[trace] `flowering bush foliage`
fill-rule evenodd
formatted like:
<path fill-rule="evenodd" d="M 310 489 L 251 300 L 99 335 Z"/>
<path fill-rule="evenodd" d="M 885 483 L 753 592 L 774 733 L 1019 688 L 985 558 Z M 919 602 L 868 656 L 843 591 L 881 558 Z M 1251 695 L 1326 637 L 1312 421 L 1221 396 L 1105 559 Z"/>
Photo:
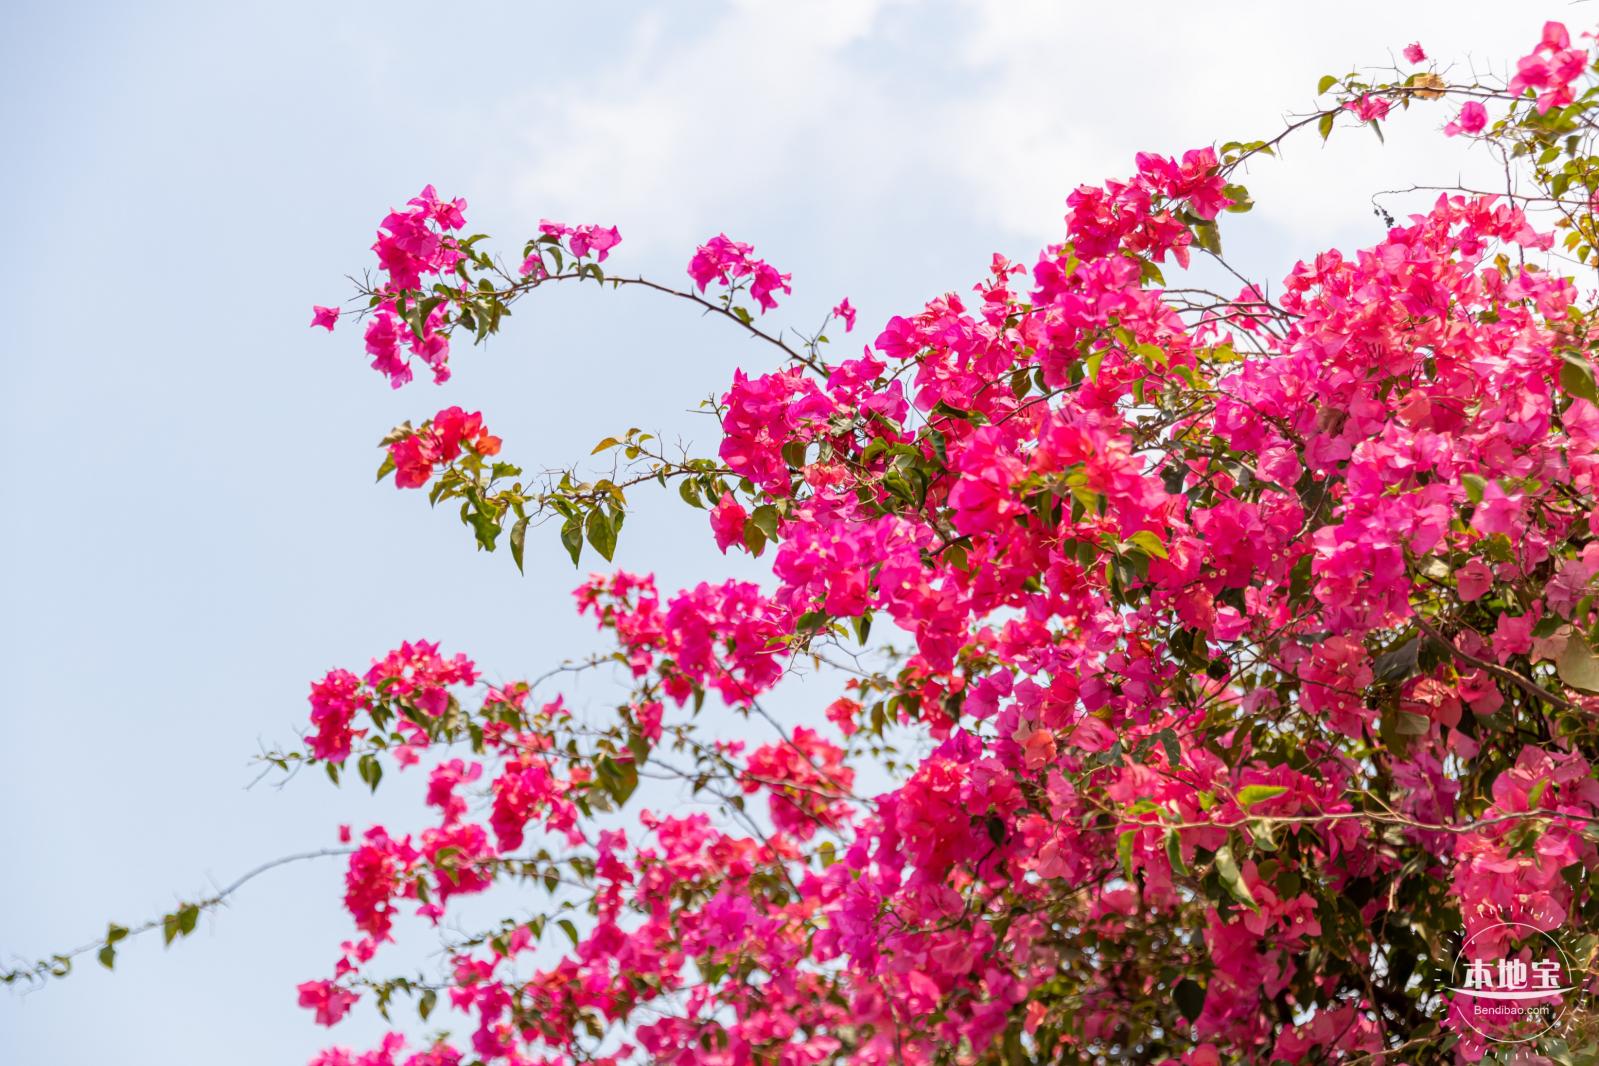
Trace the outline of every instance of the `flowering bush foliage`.
<path fill-rule="evenodd" d="M 780 356 L 779 365 L 739 372 L 714 405 L 723 435 L 715 457 L 673 457 L 638 429 L 599 442 L 620 464 L 611 478 L 526 481 L 476 415 L 452 407 L 388 435 L 380 477 L 454 501 L 484 550 L 506 532 L 520 567 L 530 524 L 552 517 L 575 564 L 587 546 L 610 559 L 634 485 L 675 483 L 721 549 L 771 557 L 769 584 L 723 580 L 664 596 L 649 575 L 598 573 L 578 586 L 575 607 L 614 642 L 614 653 L 568 669 L 618 662 L 632 685 L 608 719 L 582 722 L 534 682 L 485 686 L 473 661 L 421 640 L 313 683 L 306 750 L 275 755 L 378 785 L 385 767 L 418 765 L 431 815 L 408 834 L 372 826 L 345 849 L 352 937 L 298 997 L 327 1026 L 360 1005 L 414 1000 L 424 1024 L 447 1005 L 446 1032 L 320 1055 L 319 1066 L 677 1062 L 681 1064 L 1478 1061 L 1513 1045 L 1524 1062 L 1599 1062 L 1596 1034 L 1576 1020 L 1533 1037 L 1470 1016 L 1446 978 L 1462 942 L 1473 960 L 1526 950 L 1519 928 L 1564 936 L 1576 995 L 1595 988 L 1599 803 L 1599 398 L 1591 362 L 1596 314 L 1567 267 L 1599 265 L 1592 197 L 1599 186 L 1592 54 L 1552 22 L 1506 84 L 1450 84 L 1434 68 L 1322 79 L 1330 103 L 1275 139 L 1136 158 L 1132 176 L 1069 193 L 1062 239 L 1025 264 L 995 256 L 971 297 L 951 293 L 887 322 L 861 356 L 831 359 L 824 331 L 792 341 L 755 325 L 793 286 L 748 245 L 715 235 L 689 258 L 690 288 L 604 273 L 616 229 L 543 222 L 514 272 L 461 235 L 466 204 L 427 190 L 382 221 L 375 249 L 383 279 L 363 293 L 367 353 L 396 387 L 419 359 L 444 382 L 453 336 L 495 334 L 512 303 L 555 281 L 653 289 L 719 313 Z M 1251 204 L 1237 177 L 1296 130 L 1368 123 L 1441 99 L 1444 134 L 1479 139 L 1512 166 L 1509 193 L 1447 192 L 1365 250 L 1317 252 L 1295 266 L 1274 300 L 1252 283 L 1235 295 L 1167 285 L 1163 270 L 1221 259 L 1221 220 Z M 405 912 L 440 923 L 457 897 L 510 890 L 518 916 L 448 944 L 448 967 L 433 978 L 383 977 L 373 968 Z M 793 729 L 776 723 L 761 700 L 804 662 L 839 680 L 824 710 Z M 678 780 L 721 813 L 641 810 L 640 779 Z M 895 776 L 887 792 L 858 795 L 856 768 L 873 759 Z M 212 898 L 159 919 L 170 942 Z M 100 947 L 107 966 L 128 930 L 116 925 Z M 317 307 L 313 324 L 334 330 L 341 312 Z M 828 319 L 856 325 L 848 299 Z"/>

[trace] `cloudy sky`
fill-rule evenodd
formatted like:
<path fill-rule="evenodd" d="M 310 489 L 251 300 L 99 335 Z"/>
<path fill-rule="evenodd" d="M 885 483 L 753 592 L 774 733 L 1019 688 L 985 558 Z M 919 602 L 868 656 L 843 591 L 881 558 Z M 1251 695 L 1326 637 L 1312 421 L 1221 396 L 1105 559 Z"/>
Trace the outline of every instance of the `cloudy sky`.
<path fill-rule="evenodd" d="M 94 938 L 108 918 L 131 923 L 279 855 L 332 844 L 338 823 L 420 825 L 420 778 L 391 778 L 376 799 L 309 777 L 248 788 L 259 749 L 295 743 L 309 681 L 334 665 L 358 668 L 403 638 L 428 637 L 475 656 L 494 680 L 530 676 L 595 645 L 568 607 L 576 577 L 548 530 L 530 543 L 528 576 L 518 578 L 505 555 L 477 555 L 452 517 L 371 480 L 384 430 L 450 403 L 482 410 L 513 458 L 537 468 L 583 457 L 596 439 L 633 424 L 714 447 L 697 401 L 768 357 L 722 325 L 637 293 L 551 292 L 524 306 L 492 347 L 457 352 L 453 383 L 391 391 L 363 362 L 356 333 L 309 331 L 309 305 L 342 300 L 384 211 L 428 182 L 471 201 L 471 225 L 519 244 L 541 216 L 621 227 L 620 268 L 678 279 L 695 243 L 724 229 L 794 275 L 794 295 L 771 320 L 809 328 L 845 294 L 862 310 L 858 337 L 944 291 L 970 289 L 993 251 L 1024 258 L 1060 236 L 1063 198 L 1076 184 L 1126 174 L 1133 154 L 1275 134 L 1285 113 L 1309 108 L 1319 75 L 1391 62 L 1412 39 L 1457 69 L 1500 70 L 1536 40 L 1542 18 L 1576 14 L 1501 3 L 1408 4 L 899 2 L 574 4 L 45 4 L 10 4 L 0 61 L 9 163 L 0 175 L 13 216 L 2 273 L 11 308 L 3 333 L 0 652 L 9 686 L 0 756 L 0 958 L 36 957 Z M 294 983 L 327 974 L 348 929 L 337 862 L 292 866 L 253 883 L 177 950 L 130 943 L 112 975 L 89 962 L 67 980 L 22 996 L 0 993 L 0 1061 L 23 1063 L 299 1064 L 328 1039 L 294 1003 Z M 1247 178 L 1260 207 L 1223 231 L 1232 258 L 1266 280 L 1318 249 L 1379 239 L 1369 194 L 1402 185 L 1450 183 L 1485 166 L 1435 133 L 1449 115 L 1423 107 L 1393 123 L 1386 148 L 1358 129 L 1323 147 L 1305 138 Z M 711 548 L 701 513 L 647 498 L 625 533 L 617 565 L 658 571 L 668 587 L 744 571 Z M 602 706 L 614 689 L 601 677 L 570 688 L 574 703 Z M 335 1034 L 364 1045 L 381 1027 L 363 1014 Z M 813 717 L 821 694 L 789 693 L 784 713 Z"/>

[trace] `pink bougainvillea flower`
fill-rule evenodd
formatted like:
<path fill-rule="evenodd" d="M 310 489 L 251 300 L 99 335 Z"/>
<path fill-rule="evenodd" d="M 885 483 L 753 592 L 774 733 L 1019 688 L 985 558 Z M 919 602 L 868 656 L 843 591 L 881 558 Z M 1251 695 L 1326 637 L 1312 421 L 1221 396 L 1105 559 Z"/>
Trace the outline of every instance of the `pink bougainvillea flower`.
<path fill-rule="evenodd" d="M 1389 100 L 1385 97 L 1371 94 L 1364 94 L 1357 99 L 1346 101 L 1343 106 L 1347 110 L 1353 111 L 1362 121 L 1373 122 L 1386 118 L 1389 113 L 1391 105 Z"/>
<path fill-rule="evenodd" d="M 1463 105 L 1457 118 L 1444 126 L 1444 133 L 1448 136 L 1456 136 L 1462 133 L 1471 134 L 1479 133 L 1485 128 L 1487 121 L 1487 111 L 1483 104 L 1477 101 L 1468 101 Z"/>
<path fill-rule="evenodd" d="M 1458 594 L 1463 601 L 1470 602 L 1479 599 L 1489 591 L 1494 581 L 1493 572 L 1482 559 L 1474 557 L 1455 572 Z"/>
<path fill-rule="evenodd" d="M 297 987 L 300 1006 L 314 1010 L 316 1023 L 325 1026 L 333 1026 L 345 1015 L 357 999 L 357 994 L 339 986 L 328 980 L 304 982 Z"/>
<path fill-rule="evenodd" d="M 845 333 L 852 331 L 857 317 L 857 311 L 851 304 L 849 299 L 845 297 L 832 311 L 832 315 L 839 318 L 845 323 Z"/>
<path fill-rule="evenodd" d="M 1403 54 L 1406 60 L 1413 64 L 1420 63 L 1426 60 L 1427 56 L 1419 42 L 1412 42 L 1403 49 Z"/>
<path fill-rule="evenodd" d="M 748 515 L 746 511 L 735 499 L 731 493 L 724 493 L 722 497 L 710 511 L 710 520 L 716 542 L 720 550 L 725 554 L 729 547 L 744 545 L 744 530 Z"/>
<path fill-rule="evenodd" d="M 313 307 L 314 315 L 311 323 L 312 327 L 320 326 L 332 333 L 340 316 L 340 311 L 336 308 L 317 305 Z"/>

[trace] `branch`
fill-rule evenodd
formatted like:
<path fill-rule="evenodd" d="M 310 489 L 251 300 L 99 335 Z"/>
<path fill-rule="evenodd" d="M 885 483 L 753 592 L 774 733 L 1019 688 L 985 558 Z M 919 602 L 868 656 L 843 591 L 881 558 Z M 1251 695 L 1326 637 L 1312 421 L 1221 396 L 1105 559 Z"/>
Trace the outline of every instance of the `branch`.
<path fill-rule="evenodd" d="M 99 951 L 101 963 L 111 968 L 116 943 L 161 928 L 169 945 L 178 936 L 188 936 L 193 930 L 199 914 L 217 908 L 247 883 L 266 872 L 295 862 L 326 857 L 346 856 L 354 852 L 353 846 L 304 852 L 281 857 L 255 867 L 211 895 L 190 903 L 184 903 L 172 912 L 130 928 L 112 925 L 105 937 L 70 950 L 33 963 L 0 972 L 0 984 L 10 985 L 19 981 L 42 982 L 50 977 L 64 977 L 70 972 L 71 960 L 91 951 Z"/>

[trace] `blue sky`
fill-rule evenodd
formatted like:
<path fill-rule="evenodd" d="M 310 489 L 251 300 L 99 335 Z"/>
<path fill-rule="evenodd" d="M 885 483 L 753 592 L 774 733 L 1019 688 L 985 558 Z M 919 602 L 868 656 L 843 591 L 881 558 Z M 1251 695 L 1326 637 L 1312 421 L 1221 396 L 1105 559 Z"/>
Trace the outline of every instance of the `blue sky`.
<path fill-rule="evenodd" d="M 549 292 L 520 307 L 500 341 L 456 354 L 454 382 L 392 391 L 364 364 L 356 331 L 309 331 L 310 305 L 344 299 L 384 210 L 428 184 L 471 201 L 470 223 L 516 249 L 541 217 L 620 226 L 619 267 L 678 279 L 695 243 L 723 229 L 794 275 L 794 296 L 769 320 L 808 328 L 845 294 L 862 310 L 855 340 L 945 290 L 969 290 L 994 250 L 1024 259 L 1060 235 L 1063 197 L 1077 184 L 1126 173 L 1132 154 L 1274 133 L 1285 110 L 1307 108 L 1318 75 L 1384 59 L 1410 42 L 1496 68 L 1536 40 L 1540 18 L 1501 4 L 1405 5 L 1169 4 L 836 3 L 528 4 L 11 4 L 0 54 L 11 252 L 0 267 L 11 306 L 3 337 L 0 653 L 10 685 L 0 757 L 0 957 L 33 957 L 92 939 L 108 920 L 137 921 L 275 856 L 330 844 L 339 822 L 419 824 L 421 778 L 392 776 L 375 799 L 312 776 L 246 789 L 260 747 L 294 744 L 309 681 L 334 665 L 359 668 L 403 638 L 428 637 L 473 655 L 493 679 L 531 676 L 597 645 L 569 609 L 576 575 L 548 530 L 531 538 L 526 578 L 503 555 L 477 555 L 453 517 L 371 480 L 384 430 L 450 403 L 482 410 L 512 458 L 534 468 L 579 460 L 597 439 L 633 424 L 715 448 L 697 401 L 769 358 L 728 328 L 641 293 Z M 327 973 L 348 930 L 338 862 L 288 867 L 254 883 L 177 950 L 130 943 L 113 976 L 93 965 L 29 995 L 0 995 L 0 1062 L 299 1064 L 329 1040 L 294 1003 L 294 984 Z M 1449 116 L 1426 109 L 1397 121 L 1386 150 L 1357 130 L 1322 148 L 1308 139 L 1249 179 L 1259 208 L 1223 233 L 1233 258 L 1268 279 L 1319 247 L 1380 238 L 1367 198 L 1374 189 L 1449 181 L 1484 166 L 1427 133 Z M 658 572 L 665 587 L 754 570 L 716 554 L 700 512 L 644 495 L 615 562 Z M 601 706 L 615 689 L 597 677 L 568 688 L 575 702 Z M 783 713 L 814 718 L 830 693 L 794 691 Z M 364 1045 L 381 1027 L 363 1013 L 334 1035 Z"/>

